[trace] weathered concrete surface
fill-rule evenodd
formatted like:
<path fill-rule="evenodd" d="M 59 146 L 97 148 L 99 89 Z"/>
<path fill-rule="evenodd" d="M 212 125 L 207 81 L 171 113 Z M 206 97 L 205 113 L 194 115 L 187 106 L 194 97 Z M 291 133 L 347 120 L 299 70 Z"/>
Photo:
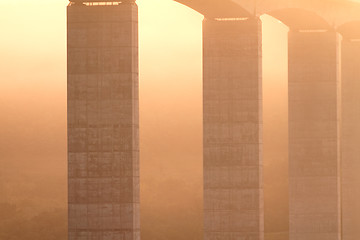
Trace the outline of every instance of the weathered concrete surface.
<path fill-rule="evenodd" d="M 274 233 L 265 232 L 265 240 L 289 240 L 289 234 L 288 232 L 284 232 Z"/>
<path fill-rule="evenodd" d="M 117 6 L 94 6 L 72 5 L 68 7 L 68 128 L 69 232 L 69 240 L 111 239 L 124 240 L 140 240 L 139 221 L 139 158 L 138 123 L 138 65 L 137 6 L 133 4 L 121 4 Z"/>
<path fill-rule="evenodd" d="M 204 118 L 204 240 L 264 240 L 263 203 L 262 148 L 262 60 L 261 23 L 259 19 L 251 19 L 244 21 L 218 21 L 205 19 L 203 24 L 204 52 L 203 84 Z"/>
<path fill-rule="evenodd" d="M 342 210 L 343 240 L 358 240 L 360 235 L 360 200 L 359 202 L 360 192 L 359 184 L 360 182 L 360 176 L 359 172 L 360 168 L 360 42 L 345 38 L 342 43 L 342 146 Z"/>
<path fill-rule="evenodd" d="M 340 35 L 333 31 L 323 32 L 307 32 L 289 31 L 289 163 L 290 217 L 290 240 L 341 240 L 341 234 L 340 183 L 340 95 Z"/>

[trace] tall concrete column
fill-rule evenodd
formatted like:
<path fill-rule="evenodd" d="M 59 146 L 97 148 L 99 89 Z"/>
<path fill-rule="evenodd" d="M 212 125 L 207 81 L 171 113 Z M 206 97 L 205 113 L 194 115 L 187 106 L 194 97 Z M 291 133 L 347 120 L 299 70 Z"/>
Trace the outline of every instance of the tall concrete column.
<path fill-rule="evenodd" d="M 341 240 L 340 168 L 340 119 L 341 115 L 340 106 L 340 37 L 335 31 L 306 30 L 302 31 L 290 30 L 289 35 L 289 163 L 290 217 L 290 240 Z"/>
<path fill-rule="evenodd" d="M 342 190 L 343 240 L 358 240 L 360 235 L 360 230 L 359 226 L 360 222 L 360 203 L 359 199 L 360 195 L 360 190 L 359 186 L 360 180 L 360 176 L 359 172 L 360 166 L 360 41 L 358 40 L 344 39 L 342 43 L 342 145 Z"/>
<path fill-rule="evenodd" d="M 109 239 L 126 240 L 140 240 L 139 221 L 139 151 L 138 128 L 138 21 L 136 4 L 130 0 L 123 3 L 115 2 L 111 5 L 101 6 L 94 3 L 84 5 L 80 3 L 71 3 L 68 8 L 68 135 L 69 233 L 69 240 L 105 240 Z"/>
<path fill-rule="evenodd" d="M 263 182 L 262 171 L 262 56 L 261 22 L 257 19 L 206 19 L 203 24 L 204 54 L 203 78 L 204 132 L 204 240 L 264 240 Z"/>

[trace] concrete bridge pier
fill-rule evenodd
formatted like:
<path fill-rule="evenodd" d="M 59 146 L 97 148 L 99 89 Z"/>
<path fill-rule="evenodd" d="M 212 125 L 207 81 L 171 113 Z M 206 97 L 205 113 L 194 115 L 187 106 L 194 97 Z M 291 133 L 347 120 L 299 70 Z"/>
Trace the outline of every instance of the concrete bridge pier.
<path fill-rule="evenodd" d="M 205 19 L 203 25 L 204 56 L 203 69 L 204 139 L 204 240 L 264 240 L 264 225 L 262 159 L 262 54 L 261 21 L 257 18 L 220 18 L 218 19 Z"/>
<path fill-rule="evenodd" d="M 289 33 L 289 162 L 290 240 L 341 240 L 340 165 L 340 120 L 341 116 L 340 107 L 341 98 L 340 91 L 340 57 L 341 37 L 333 30 L 298 30 L 292 29 Z"/>
<path fill-rule="evenodd" d="M 342 190 L 343 240 L 358 240 L 360 233 L 359 225 L 360 207 L 360 203 L 359 199 L 360 195 L 360 190 L 358 186 L 360 179 L 359 171 L 360 167 L 360 124 L 359 126 L 360 118 L 360 47 L 360 39 L 353 39 L 344 37 L 342 44 Z"/>
<path fill-rule="evenodd" d="M 131 1 L 127 1 L 118 5 L 103 5 L 75 3 L 70 3 L 68 10 L 68 166 L 69 240 L 104 240 L 108 239 L 127 240 L 140 240 L 139 211 L 139 150 L 138 127 L 138 26 L 137 5 Z"/>

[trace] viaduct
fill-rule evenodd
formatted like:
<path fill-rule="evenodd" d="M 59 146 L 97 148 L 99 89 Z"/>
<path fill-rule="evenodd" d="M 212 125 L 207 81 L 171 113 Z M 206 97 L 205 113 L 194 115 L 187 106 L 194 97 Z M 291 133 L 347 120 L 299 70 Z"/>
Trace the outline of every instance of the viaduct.
<path fill-rule="evenodd" d="M 288 41 L 289 93 L 289 202 L 290 240 L 357 240 L 360 235 L 360 201 L 354 197 L 360 195 L 360 173 L 360 58 L 360 4 L 349 0 L 176 0 L 204 15 L 203 30 L 203 104 L 204 204 L 204 240 L 264 240 L 264 219 L 262 141 L 262 33 L 260 15 L 268 14 L 280 20 L 289 27 Z M 69 240 L 140 240 L 139 201 L 139 155 L 138 38 L 138 18 L 136 0 L 71 0 L 68 9 L 68 116 Z"/>

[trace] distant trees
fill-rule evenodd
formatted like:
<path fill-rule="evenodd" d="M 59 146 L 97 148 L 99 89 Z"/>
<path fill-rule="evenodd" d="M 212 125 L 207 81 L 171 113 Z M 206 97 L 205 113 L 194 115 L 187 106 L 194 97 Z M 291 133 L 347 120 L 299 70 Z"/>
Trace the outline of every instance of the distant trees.
<path fill-rule="evenodd" d="M 66 226 L 67 218 L 66 220 L 67 214 L 65 209 L 56 209 L 52 211 L 42 212 L 36 215 L 31 217 L 27 217 L 21 207 L 14 204 L 8 203 L 0 203 L 0 240 L 63 240 L 67 239 L 67 224 Z"/>

